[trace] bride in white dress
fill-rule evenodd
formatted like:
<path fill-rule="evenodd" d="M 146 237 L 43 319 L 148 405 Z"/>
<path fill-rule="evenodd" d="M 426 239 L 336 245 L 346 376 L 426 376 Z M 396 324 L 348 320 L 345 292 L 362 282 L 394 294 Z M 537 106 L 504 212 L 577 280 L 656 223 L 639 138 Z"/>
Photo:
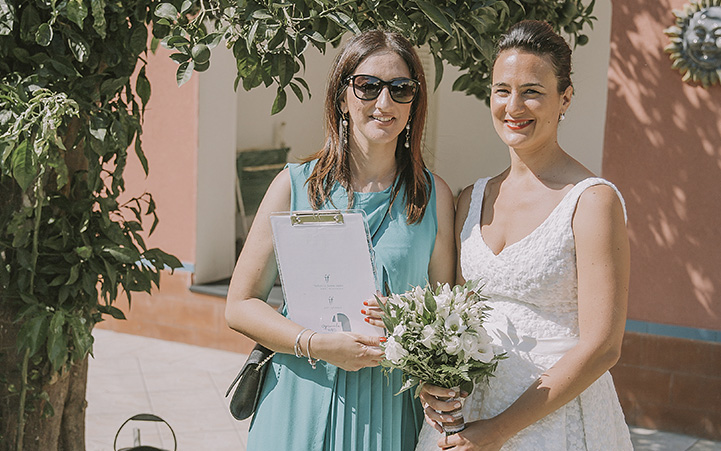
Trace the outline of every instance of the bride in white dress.
<path fill-rule="evenodd" d="M 497 352 L 507 353 L 488 384 L 477 385 L 464 404 L 465 431 L 445 437 L 436 423 L 447 419 L 455 401 L 441 401 L 434 396 L 448 396 L 449 390 L 425 385 L 421 397 L 426 406 L 426 419 L 416 451 L 444 449 L 463 450 L 632 450 L 630 439 L 609 370 L 619 358 L 625 322 L 629 271 L 629 247 L 625 224 L 625 209 L 621 195 L 610 182 L 597 177 L 558 146 L 557 128 L 572 100 L 570 48 L 546 23 L 525 20 L 511 28 L 501 40 L 492 75 L 491 111 L 496 132 L 509 147 L 511 166 L 497 177 L 481 179 L 464 190 L 459 199 L 456 223 L 460 260 L 457 280 L 484 279 L 484 292 L 492 308 L 486 325 Z"/>

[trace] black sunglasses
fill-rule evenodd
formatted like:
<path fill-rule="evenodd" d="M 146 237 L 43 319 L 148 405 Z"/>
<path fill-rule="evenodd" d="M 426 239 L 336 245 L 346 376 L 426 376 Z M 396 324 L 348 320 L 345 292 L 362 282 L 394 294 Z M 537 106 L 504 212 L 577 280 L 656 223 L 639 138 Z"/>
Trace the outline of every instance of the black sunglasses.
<path fill-rule="evenodd" d="M 352 75 L 347 78 L 346 82 L 352 85 L 354 94 L 358 99 L 365 100 L 374 100 L 379 96 L 383 88 L 387 86 L 391 97 L 396 103 L 406 104 L 413 101 L 418 91 L 420 85 L 418 81 L 408 78 L 395 78 L 389 81 L 385 81 L 375 76 L 358 74 L 360 75 Z"/>

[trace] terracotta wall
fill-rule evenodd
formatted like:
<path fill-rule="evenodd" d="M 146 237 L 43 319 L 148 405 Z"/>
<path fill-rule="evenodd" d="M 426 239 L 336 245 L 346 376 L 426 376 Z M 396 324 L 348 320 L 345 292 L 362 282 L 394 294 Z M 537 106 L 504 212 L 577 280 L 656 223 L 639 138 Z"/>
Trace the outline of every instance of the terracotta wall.
<path fill-rule="evenodd" d="M 146 178 L 138 159 L 131 153 L 125 173 L 127 193 L 133 197 L 148 191 L 154 196 L 160 221 L 153 235 L 146 240 L 149 247 L 158 247 L 175 255 L 185 262 L 194 262 L 196 225 L 198 123 L 198 81 L 196 76 L 180 88 L 175 81 L 176 64 L 168 56 L 170 52 L 160 47 L 156 54 L 149 55 L 146 71 L 151 84 L 152 93 L 144 117 L 142 141 L 150 170 Z M 146 227 L 148 231 L 152 221 L 148 221 Z"/>
<path fill-rule="evenodd" d="M 613 370 L 626 415 L 631 423 L 714 438 L 721 437 L 721 321 L 721 197 L 721 88 L 718 84 L 708 89 L 682 82 L 680 73 L 671 68 L 671 61 L 663 49 L 670 41 L 662 31 L 675 23 L 672 9 L 681 9 L 685 2 L 680 0 L 625 0 L 613 2 L 606 125 L 603 164 L 603 175 L 617 184 L 625 196 L 629 215 L 629 227 L 632 250 L 632 267 L 628 318 L 649 328 L 650 334 L 627 333 L 621 363 Z"/>

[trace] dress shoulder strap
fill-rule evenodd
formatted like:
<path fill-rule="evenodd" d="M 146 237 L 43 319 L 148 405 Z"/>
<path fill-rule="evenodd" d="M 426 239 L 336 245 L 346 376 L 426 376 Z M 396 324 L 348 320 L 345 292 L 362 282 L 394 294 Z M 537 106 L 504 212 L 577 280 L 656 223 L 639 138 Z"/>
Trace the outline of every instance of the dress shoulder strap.
<path fill-rule="evenodd" d="M 600 185 L 607 185 L 613 189 L 621 202 L 624 214 L 624 219 L 627 223 L 627 213 L 624 199 L 618 188 L 614 184 L 609 181 L 599 177 L 589 177 L 577 183 L 567 194 L 564 200 L 566 203 L 565 207 L 570 210 L 572 215 L 575 210 L 578 202 L 583 192 L 590 187 Z"/>
<path fill-rule="evenodd" d="M 466 219 L 463 226 L 461 234 L 462 239 L 468 236 L 475 225 L 480 223 L 485 188 L 490 177 L 483 177 L 485 178 L 480 178 L 474 183 L 471 194 L 471 199 Z"/>

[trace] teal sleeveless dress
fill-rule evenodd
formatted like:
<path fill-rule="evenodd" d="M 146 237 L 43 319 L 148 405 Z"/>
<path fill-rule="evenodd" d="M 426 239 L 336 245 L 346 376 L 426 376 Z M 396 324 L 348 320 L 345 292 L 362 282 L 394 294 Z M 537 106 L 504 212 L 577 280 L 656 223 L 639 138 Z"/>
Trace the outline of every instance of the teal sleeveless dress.
<path fill-rule="evenodd" d="M 402 385 L 402 375 L 398 370 L 387 375 L 380 366 L 353 372 L 346 371 L 320 360 L 314 371 L 305 359 L 278 352 L 270 363 L 257 409 L 250 426 L 247 451 L 409 451 L 414 449 L 423 421 L 421 402 L 413 396 L 413 389 L 396 396 Z M 365 210 L 373 240 L 377 275 L 383 287 L 386 283 L 391 292 L 400 293 L 416 285 L 425 285 L 428 280 L 428 266 L 434 245 L 437 229 L 435 186 L 432 181 L 432 190 L 429 203 L 422 221 L 412 225 L 407 225 L 402 190 L 389 211 L 392 189 L 369 193 L 354 193 L 354 208 Z M 291 210 L 311 210 L 305 183 L 316 163 L 288 164 L 291 181 Z M 322 209 L 346 209 L 348 200 L 346 190 L 337 183 L 331 194 L 332 204 L 325 205 Z M 363 299 L 358 299 L 358 309 L 363 309 Z"/>

